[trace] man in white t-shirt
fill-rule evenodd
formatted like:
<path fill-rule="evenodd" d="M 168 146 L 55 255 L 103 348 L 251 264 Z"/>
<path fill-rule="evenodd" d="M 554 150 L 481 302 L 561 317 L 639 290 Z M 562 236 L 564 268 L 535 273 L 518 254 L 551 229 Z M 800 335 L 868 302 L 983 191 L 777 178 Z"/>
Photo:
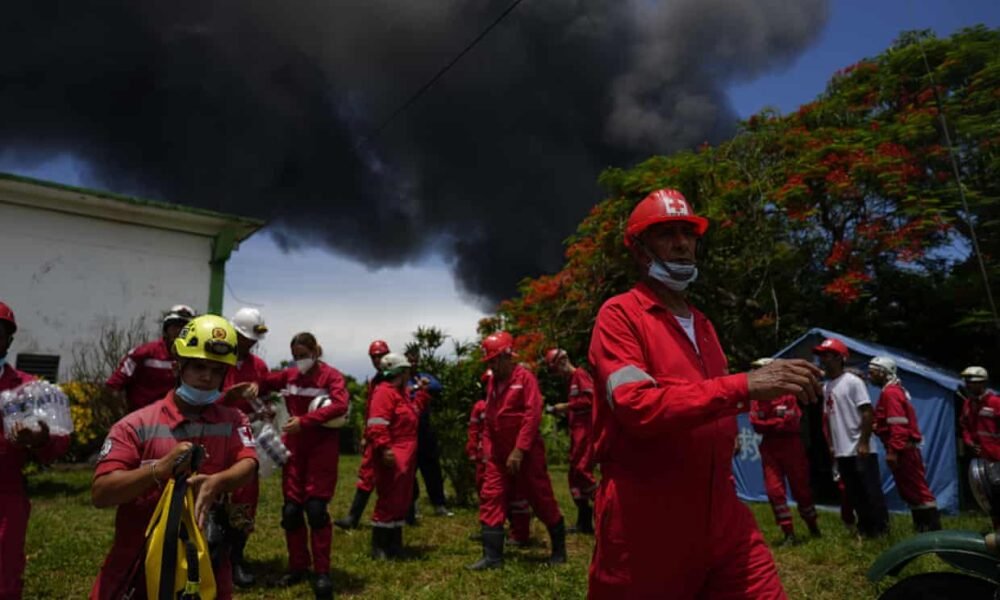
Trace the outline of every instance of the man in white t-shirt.
<path fill-rule="evenodd" d="M 860 377 L 845 370 L 845 364 L 850 352 L 842 341 L 829 337 L 813 349 L 828 379 L 824 387 L 824 417 L 828 426 L 830 447 L 845 485 L 845 491 L 858 514 L 858 529 L 862 536 L 875 537 L 888 533 L 889 524 L 887 509 L 881 487 L 881 479 L 876 455 L 872 451 L 870 443 L 874 418 L 874 413 L 866 385 Z"/>

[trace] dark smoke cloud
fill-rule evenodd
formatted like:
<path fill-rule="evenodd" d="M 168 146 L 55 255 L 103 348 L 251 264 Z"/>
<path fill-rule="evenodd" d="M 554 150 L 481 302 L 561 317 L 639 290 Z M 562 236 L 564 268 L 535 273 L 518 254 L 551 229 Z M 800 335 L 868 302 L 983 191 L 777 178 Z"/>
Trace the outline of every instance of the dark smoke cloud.
<path fill-rule="evenodd" d="M 287 247 L 318 243 L 377 267 L 411 261 L 431 249 L 445 249 L 464 293 L 485 303 L 510 294 L 519 278 L 557 269 L 563 239 L 600 195 L 594 180 L 601 169 L 725 136 L 736 121 L 723 93 L 726 86 L 789 62 L 816 37 L 827 17 L 826 0 L 527 0 L 424 96 L 374 138 L 378 125 L 507 6 L 511 0 L 379 0 L 244 2 L 31 1 L 5 3 L 0 38 L 0 155 L 28 165 L 67 152 L 86 162 L 89 180 L 112 189 L 273 219 L 279 241 Z"/>

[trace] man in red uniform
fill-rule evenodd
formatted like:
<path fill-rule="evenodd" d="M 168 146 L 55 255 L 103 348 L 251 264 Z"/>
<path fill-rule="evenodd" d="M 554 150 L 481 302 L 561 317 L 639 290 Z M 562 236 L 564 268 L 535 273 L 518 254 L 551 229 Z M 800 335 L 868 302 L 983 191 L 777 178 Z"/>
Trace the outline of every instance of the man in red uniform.
<path fill-rule="evenodd" d="M 339 429 L 328 427 L 330 421 L 347 414 L 350 404 L 344 378 L 338 370 L 320 360 L 322 350 L 312 333 L 302 332 L 293 337 L 290 347 L 296 366 L 271 374 L 266 379 L 267 389 L 280 389 L 291 419 L 282 427 L 284 443 L 292 455 L 284 466 L 282 485 L 284 500 L 281 525 L 285 530 L 289 559 L 289 572 L 281 581 L 282 586 L 292 585 L 308 577 L 311 549 L 313 569 L 316 575 L 313 587 L 317 599 L 333 598 L 333 586 L 330 570 L 332 527 L 327 508 L 336 488 L 339 457 Z"/>
<path fill-rule="evenodd" d="M 266 378 L 269 370 L 265 362 L 251 351 L 255 345 L 266 337 L 268 329 L 259 310 L 252 308 L 240 308 L 233 317 L 232 323 L 237 335 L 237 362 L 234 368 L 230 369 L 225 380 L 223 403 L 244 413 L 250 420 L 254 420 L 263 407 L 258 399 L 259 386 Z M 259 481 L 255 473 L 251 481 L 231 494 L 227 508 L 229 520 L 229 542 L 234 584 L 240 587 L 247 587 L 254 584 L 255 578 L 247 569 L 244 559 L 244 553 L 248 538 L 254 527 L 259 494 Z"/>
<path fill-rule="evenodd" d="M 920 452 L 922 437 L 915 412 L 908 393 L 902 385 L 897 375 L 897 365 L 891 357 L 873 357 L 869 364 L 869 379 L 882 388 L 874 415 L 874 431 L 881 441 L 886 451 L 885 460 L 893 475 L 900 497 L 910 506 L 915 530 L 919 532 L 941 530 L 940 518 L 935 498 L 927 483 L 924 464 Z"/>
<path fill-rule="evenodd" d="M 334 524 L 343 529 L 353 529 L 358 527 L 363 513 L 375 485 L 375 467 L 371 449 L 368 445 L 366 438 L 361 439 L 362 459 L 359 469 L 355 493 L 347 516 L 334 520 Z M 368 382 L 368 386 L 365 413 L 365 423 L 369 417 L 373 392 L 380 379 L 380 364 L 383 357 L 390 353 L 388 343 L 382 340 L 375 340 L 370 345 L 368 353 L 372 364 L 375 369 L 375 374 Z"/>
<path fill-rule="evenodd" d="M 69 445 L 69 437 L 64 435 L 50 435 L 47 424 L 41 422 L 39 431 L 15 425 L 12 438 L 5 438 L 2 413 L 0 413 L 0 600 L 20 600 L 24 583 L 22 578 L 26 563 L 24 547 L 30 511 L 30 503 L 24 486 L 23 467 L 28 458 L 32 457 L 40 462 L 50 462 L 65 453 Z M 17 328 L 15 316 L 9 306 L 0 301 L 0 391 L 11 390 L 33 380 L 33 376 L 16 369 L 5 360 Z"/>
<path fill-rule="evenodd" d="M 118 367 L 106 382 L 106 387 L 116 396 L 124 395 L 128 410 L 133 411 L 148 405 L 161 399 L 176 385 L 175 360 L 171 352 L 173 342 L 185 324 L 197 314 L 193 309 L 184 305 L 175 305 L 166 314 L 162 322 L 162 336 L 158 339 L 131 349 L 121 361 Z"/>
<path fill-rule="evenodd" d="M 607 300 L 597 315 L 589 352 L 596 388 L 594 429 L 595 459 L 603 471 L 596 498 L 596 544 L 589 574 L 590 598 L 723 598 L 772 599 L 785 597 L 773 560 L 749 510 L 738 500 L 732 480 L 731 461 L 737 433 L 736 414 L 749 410 L 751 400 L 792 394 L 811 403 L 818 391 L 818 369 L 804 360 L 780 360 L 750 373 L 731 374 L 711 322 L 686 301 L 684 290 L 697 276 L 695 245 L 709 223 L 694 214 L 684 197 L 676 190 L 658 190 L 639 203 L 627 221 L 624 241 L 644 276 L 632 290 Z"/>
<path fill-rule="evenodd" d="M 788 505 L 785 483 L 786 476 L 798 506 L 799 514 L 806 523 L 812 535 L 816 537 L 820 536 L 815 508 L 809 483 L 809 466 L 801 435 L 800 425 L 801 413 L 797 399 L 791 394 L 774 399 L 756 399 L 751 402 L 750 421 L 755 431 L 764 437 L 759 445 L 766 491 L 777 523 L 785 536 L 785 543 L 795 543 L 795 538 L 791 510 Z M 753 366 L 758 369 L 771 363 L 774 359 L 764 358 L 754 362 Z"/>
<path fill-rule="evenodd" d="M 468 568 L 475 570 L 498 568 L 503 564 L 504 531 L 503 527 L 510 500 L 519 492 L 524 494 L 534 512 L 548 528 L 552 546 L 549 564 L 566 563 L 565 522 L 554 497 L 546 463 L 544 445 L 538 431 L 542 413 L 542 399 L 536 379 L 530 371 L 513 361 L 513 340 L 509 333 L 499 332 L 487 336 L 482 344 L 484 358 L 493 374 L 487 385 L 486 410 L 486 446 L 489 453 L 479 513 L 482 529 L 484 558 Z"/>
<path fill-rule="evenodd" d="M 970 366 L 961 373 L 967 395 L 961 418 L 962 439 L 967 449 L 973 456 L 980 457 L 990 461 L 1000 461 L 1000 396 L 987 388 L 989 377 L 987 370 L 979 366 Z"/>
<path fill-rule="evenodd" d="M 144 556 L 145 532 L 167 478 L 191 471 L 191 451 L 194 445 L 203 446 L 205 453 L 197 473 L 187 481 L 196 492 L 195 514 L 201 527 L 215 504 L 227 493 L 239 488 L 251 480 L 257 468 L 255 446 L 248 420 L 244 414 L 217 402 L 227 371 L 236 361 L 236 335 L 230 324 L 218 316 L 206 315 L 192 320 L 179 334 L 173 346 L 179 360 L 176 389 L 169 391 L 161 400 L 129 414 L 112 426 L 99 456 L 92 485 L 92 502 L 98 509 L 117 505 L 114 542 L 91 591 L 91 600 L 115 600 L 131 596 L 127 590 L 134 585 L 140 597 L 144 597 L 145 584 L 132 578 L 131 569 Z M 232 596 L 232 583 L 228 556 L 223 556 L 214 568 L 219 600 L 224 600 Z"/>
<path fill-rule="evenodd" d="M 597 484 L 593 475 L 592 442 L 591 436 L 594 390 L 593 379 L 585 369 L 572 365 L 565 350 L 554 348 L 546 352 L 545 361 L 549 370 L 568 382 L 567 402 L 556 404 L 553 408 L 557 414 L 568 416 L 571 441 L 568 473 L 571 495 L 578 509 L 577 525 L 570 532 L 593 534 L 593 514 L 591 503 Z"/>
<path fill-rule="evenodd" d="M 431 397 L 422 386 L 410 393 L 407 385 L 411 365 L 402 355 L 390 353 L 383 357 L 380 382 L 374 392 L 365 432 L 375 460 L 376 487 L 378 495 L 372 519 L 372 558 L 379 560 L 402 558 L 402 534 L 406 516 L 410 508 L 413 491 L 413 481 L 416 475 L 419 417 Z"/>

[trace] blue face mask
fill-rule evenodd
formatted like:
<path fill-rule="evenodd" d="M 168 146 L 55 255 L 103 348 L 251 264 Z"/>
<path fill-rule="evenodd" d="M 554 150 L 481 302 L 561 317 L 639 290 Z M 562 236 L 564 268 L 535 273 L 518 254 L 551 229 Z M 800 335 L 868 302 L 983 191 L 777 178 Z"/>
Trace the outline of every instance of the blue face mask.
<path fill-rule="evenodd" d="M 200 390 L 183 383 L 176 389 L 176 394 L 186 403 L 193 406 L 206 406 L 214 403 L 221 395 L 220 390 Z"/>
<path fill-rule="evenodd" d="M 688 285 L 697 279 L 698 271 L 696 265 L 684 263 L 666 262 L 659 260 L 652 260 L 648 270 L 648 275 L 663 284 L 670 289 L 674 291 L 682 291 L 686 289 Z"/>

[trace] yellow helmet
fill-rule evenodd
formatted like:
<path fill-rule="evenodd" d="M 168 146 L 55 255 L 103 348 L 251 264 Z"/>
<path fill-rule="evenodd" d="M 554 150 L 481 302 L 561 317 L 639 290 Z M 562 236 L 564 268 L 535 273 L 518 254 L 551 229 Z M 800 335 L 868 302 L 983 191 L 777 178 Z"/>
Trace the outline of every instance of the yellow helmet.
<path fill-rule="evenodd" d="M 232 325 L 224 318 L 216 315 L 202 315 L 193 319 L 186 324 L 174 342 L 173 350 L 180 359 L 204 359 L 223 363 L 234 367 L 237 362 L 236 346 L 237 342 L 236 332 Z"/>

